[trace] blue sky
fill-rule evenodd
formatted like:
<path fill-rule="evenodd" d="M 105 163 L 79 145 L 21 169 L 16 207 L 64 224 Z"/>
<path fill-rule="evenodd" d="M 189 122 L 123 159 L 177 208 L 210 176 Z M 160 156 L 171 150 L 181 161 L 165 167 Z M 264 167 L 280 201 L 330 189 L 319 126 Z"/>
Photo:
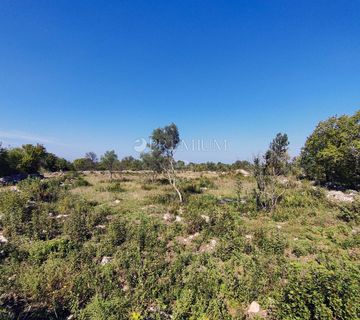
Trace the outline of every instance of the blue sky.
<path fill-rule="evenodd" d="M 135 156 L 134 143 L 137 138 L 148 137 L 154 128 L 175 122 L 188 146 L 194 141 L 203 140 L 205 145 L 217 140 L 221 149 L 179 151 L 178 157 L 188 161 L 219 161 L 230 162 L 239 159 L 251 160 L 253 155 L 264 151 L 277 132 L 289 133 L 291 155 L 296 155 L 318 122 L 332 115 L 351 114 L 358 110 L 360 105 L 360 1 L 194 1 L 139 1 L 135 0 L 127 1 L 15 1 L 1 0 L 0 6 L 0 140 L 6 145 L 40 142 L 53 152 L 70 159 L 82 156 L 87 151 L 92 150 L 99 154 L 108 149 L 115 149 L 120 157 L 131 154 Z M 227 151 L 222 147 L 225 140 L 227 144 Z"/>

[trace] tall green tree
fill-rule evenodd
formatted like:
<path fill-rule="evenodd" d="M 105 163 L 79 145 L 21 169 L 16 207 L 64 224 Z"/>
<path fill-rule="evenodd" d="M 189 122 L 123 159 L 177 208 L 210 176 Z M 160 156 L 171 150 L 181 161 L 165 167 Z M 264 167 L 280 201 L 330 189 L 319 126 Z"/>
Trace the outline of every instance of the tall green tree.
<path fill-rule="evenodd" d="M 149 170 L 151 173 L 151 180 L 154 181 L 157 175 L 161 173 L 163 171 L 163 167 L 162 163 L 164 159 L 161 157 L 159 153 L 153 152 L 150 152 L 146 153 L 142 153 L 140 157 L 142 161 L 144 169 Z"/>
<path fill-rule="evenodd" d="M 142 169 L 143 165 L 142 161 L 131 156 L 127 156 L 122 159 L 119 164 L 119 168 L 122 170 L 134 170 L 134 171 Z"/>
<path fill-rule="evenodd" d="M 301 165 L 305 172 L 306 176 L 322 183 L 327 183 L 360 189 L 360 109 L 352 116 L 344 115 L 339 117 L 335 116 L 319 123 L 312 134 L 308 137 L 301 153 Z"/>
<path fill-rule="evenodd" d="M 77 171 L 85 171 L 92 170 L 93 168 L 93 164 L 90 159 L 86 158 L 78 158 L 80 159 L 75 159 L 73 162 L 74 169 Z"/>
<path fill-rule="evenodd" d="M 110 180 L 112 179 L 112 175 L 114 170 L 115 170 L 116 166 L 118 163 L 118 157 L 114 150 L 110 150 L 112 151 L 106 151 L 104 155 L 101 158 L 101 165 L 109 171 L 110 176 Z"/>
<path fill-rule="evenodd" d="M 49 171 L 52 172 L 70 170 L 71 168 L 71 163 L 66 160 L 67 159 L 57 157 L 55 154 L 51 153 L 47 153 L 44 160 L 44 169 Z"/>
<path fill-rule="evenodd" d="M 91 165 L 91 169 L 94 170 L 96 169 L 98 161 L 98 158 L 95 152 L 90 151 L 85 154 L 85 159 L 89 159 L 88 160 Z"/>
<path fill-rule="evenodd" d="M 287 170 L 289 157 L 288 152 L 289 141 L 287 134 L 278 133 L 271 143 L 268 150 L 265 155 L 265 159 L 266 165 L 267 170 L 272 170 L 275 175 L 285 174 Z"/>
<path fill-rule="evenodd" d="M 177 186 L 177 178 L 175 168 L 175 164 L 174 153 L 180 142 L 180 138 L 179 131 L 176 125 L 173 123 L 162 128 L 158 128 L 153 131 L 151 137 L 150 135 L 151 141 L 150 145 L 151 151 L 151 159 L 153 159 L 165 174 L 170 184 L 176 192 L 179 198 L 180 204 L 183 201 L 181 192 Z"/>
<path fill-rule="evenodd" d="M 11 174 L 11 169 L 8 156 L 8 152 L 6 148 L 2 147 L 2 143 L 0 141 L 0 177 L 5 176 Z"/>
<path fill-rule="evenodd" d="M 29 173 L 34 173 L 39 172 L 40 168 L 44 166 L 47 154 L 46 150 L 44 146 L 39 144 L 35 145 L 30 144 L 26 144 L 19 148 L 8 149 L 8 158 L 13 170 L 16 172 Z"/>

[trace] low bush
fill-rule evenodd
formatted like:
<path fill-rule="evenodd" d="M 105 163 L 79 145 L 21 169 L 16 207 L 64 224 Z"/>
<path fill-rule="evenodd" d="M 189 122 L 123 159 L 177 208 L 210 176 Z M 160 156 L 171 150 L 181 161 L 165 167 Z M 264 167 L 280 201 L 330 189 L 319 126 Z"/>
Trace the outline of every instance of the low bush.
<path fill-rule="evenodd" d="M 360 221 L 360 200 L 357 199 L 357 200 L 351 203 L 347 204 L 342 204 L 339 209 L 340 209 L 340 213 L 338 214 L 338 218 L 346 222 L 352 222 L 359 223 Z"/>
<path fill-rule="evenodd" d="M 70 252 L 75 249 L 75 245 L 68 239 L 62 238 L 59 238 L 46 241 L 39 241 L 33 242 L 29 248 L 29 258 L 36 263 L 42 263 L 49 258 L 50 254 L 53 257 L 64 258 Z"/>
<path fill-rule="evenodd" d="M 275 318 L 280 319 L 298 320 L 323 319 L 359 319 L 360 313 L 360 286 L 359 267 L 342 262 L 328 262 L 322 264 L 312 263 L 306 266 L 302 265 L 296 265 L 290 269 L 288 277 L 288 283 L 285 288 L 278 304 Z"/>
<path fill-rule="evenodd" d="M 114 193 L 123 192 L 125 191 L 120 182 L 115 180 L 115 181 L 110 182 L 108 185 L 100 187 L 98 190 L 102 192 L 112 192 Z"/>
<path fill-rule="evenodd" d="M 105 299 L 99 296 L 95 296 L 86 306 L 81 312 L 78 319 L 85 320 L 128 320 L 130 315 L 126 308 L 127 306 L 126 300 L 121 297 L 117 297 Z"/>
<path fill-rule="evenodd" d="M 120 218 L 118 218 L 111 222 L 109 226 L 108 233 L 108 238 L 112 246 L 118 246 L 125 242 L 127 235 L 127 226 L 124 220 Z"/>
<path fill-rule="evenodd" d="M 198 179 L 182 179 L 179 185 L 181 192 L 187 194 L 187 193 L 192 194 L 199 194 L 203 192 L 204 190 L 215 187 L 214 186 L 214 184 L 209 178 L 205 177 L 201 177 Z"/>

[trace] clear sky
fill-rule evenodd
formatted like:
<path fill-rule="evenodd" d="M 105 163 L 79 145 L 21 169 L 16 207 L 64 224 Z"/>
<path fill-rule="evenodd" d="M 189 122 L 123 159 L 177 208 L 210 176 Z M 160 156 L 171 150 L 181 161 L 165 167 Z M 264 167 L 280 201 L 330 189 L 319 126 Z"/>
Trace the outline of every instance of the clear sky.
<path fill-rule="evenodd" d="M 181 135 L 189 149 L 178 153 L 178 158 L 190 161 L 233 161 L 239 159 L 251 159 L 253 155 L 264 151 L 277 131 L 289 133 L 291 155 L 296 155 L 318 122 L 332 115 L 351 114 L 360 108 L 360 1 L 291 1 L 267 1 L 158 0 L 100 1 L 83 0 L 29 1 L 0 0 L 0 140 L 6 145 L 16 146 L 23 143 L 41 142 L 51 151 L 70 159 L 82 156 L 87 151 L 92 150 L 99 154 L 108 149 L 115 149 L 120 157 L 131 154 L 135 156 L 134 143 L 137 138 L 148 137 L 154 128 L 174 122 L 178 125 Z M 202 139 L 205 147 L 192 151 L 191 143 Z M 220 145 L 215 148 L 206 146 L 215 141 Z"/>

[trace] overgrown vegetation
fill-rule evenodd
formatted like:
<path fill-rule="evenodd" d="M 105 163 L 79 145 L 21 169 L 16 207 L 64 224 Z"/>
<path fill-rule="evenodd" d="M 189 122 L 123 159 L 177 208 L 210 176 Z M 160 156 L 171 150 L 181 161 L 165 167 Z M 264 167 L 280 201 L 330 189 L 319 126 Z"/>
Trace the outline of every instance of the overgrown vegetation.
<path fill-rule="evenodd" d="M 104 181 L 102 175 L 90 174 L 83 176 L 69 175 L 45 180 L 29 179 L 17 185 L 17 191 L 5 189 L 0 192 L 1 230 L 8 242 L 2 244 L 0 281 L 1 291 L 1 319 L 65 319 L 71 315 L 78 319 L 157 319 L 244 319 L 249 304 L 256 299 L 270 319 L 356 319 L 360 316 L 359 295 L 359 257 L 358 204 L 335 205 L 327 200 L 322 189 L 303 182 L 289 184 L 282 199 L 270 214 L 258 209 L 252 188 L 256 187 L 256 179 L 227 175 L 221 176 L 183 174 L 180 186 L 185 198 L 181 208 L 168 184 L 153 182 L 151 190 L 142 190 L 143 174 L 125 176 L 120 183 L 122 187 L 121 200 L 117 200 L 117 193 L 100 187 L 119 183 Z M 77 179 L 87 180 L 90 186 L 78 186 Z M 166 202 L 156 198 L 167 194 L 173 195 Z M 240 178 L 242 184 L 235 187 Z"/>
<path fill-rule="evenodd" d="M 325 121 L 319 123 L 315 130 L 307 140 L 301 154 L 301 164 L 305 171 L 306 175 L 312 179 L 315 179 L 322 183 L 327 183 L 334 186 L 347 187 L 358 189 L 360 188 L 360 110 L 355 115 L 351 116 L 332 117 Z"/>
<path fill-rule="evenodd" d="M 351 191 L 352 198 L 330 199 L 328 189 L 305 179 L 298 179 L 298 161 L 290 163 L 287 151 L 289 143 L 286 134 L 277 134 L 263 158 L 257 158 L 251 167 L 242 162 L 218 172 L 191 171 L 190 166 L 173 161 L 174 145 L 166 145 L 167 138 L 153 148 L 171 148 L 170 153 L 161 152 L 161 162 L 153 152 L 142 157 L 137 164 L 145 163 L 155 171 L 113 173 L 114 167 L 120 164 L 115 152 L 108 152 L 99 163 L 95 154 L 89 152 L 83 160 L 74 162 L 75 167 L 86 164 L 94 170 L 103 165 L 115 179 L 100 171 L 58 173 L 43 179 L 29 177 L 13 186 L 0 186 L 0 319 L 88 319 L 257 319 L 360 319 L 360 217 L 360 200 L 357 191 Z M 35 159 L 39 154 L 27 146 L 19 158 L 20 168 L 39 169 L 43 161 L 26 161 L 28 152 Z M 165 169 L 176 177 L 176 187 L 181 195 L 180 203 L 171 179 Z M 13 150 L 1 149 L 0 165 Z M 162 129 L 157 136 L 160 140 L 164 138 Z M 167 168 L 162 167 L 164 161 L 170 161 Z M 248 309 L 253 303 L 260 308 Z M 135 159 L 127 159 L 128 163 L 134 164 Z M 37 146 L 39 153 L 46 151 Z"/>

